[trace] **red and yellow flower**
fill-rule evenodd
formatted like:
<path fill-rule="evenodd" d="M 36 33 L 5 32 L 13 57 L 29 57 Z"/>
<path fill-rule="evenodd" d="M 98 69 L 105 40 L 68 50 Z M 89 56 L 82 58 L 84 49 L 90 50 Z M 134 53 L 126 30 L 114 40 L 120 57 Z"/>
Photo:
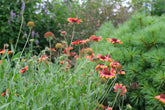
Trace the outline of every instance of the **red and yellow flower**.
<path fill-rule="evenodd" d="M 77 23 L 78 24 L 83 21 L 81 20 L 83 19 L 73 18 L 68 18 L 67 20 L 72 23 L 73 22 Z"/>
<path fill-rule="evenodd" d="M 65 31 L 61 31 L 61 35 L 66 35 L 68 33 Z"/>
<path fill-rule="evenodd" d="M 94 53 L 85 57 L 86 59 L 90 59 L 90 61 L 93 61 L 94 55 Z"/>
<path fill-rule="evenodd" d="M 3 97 L 7 95 L 5 94 L 10 90 L 8 89 L 0 95 Z"/>
<path fill-rule="evenodd" d="M 40 61 L 46 61 L 47 58 L 48 60 L 48 56 L 44 55 L 43 55 L 39 58 L 38 58 L 40 63 Z"/>
<path fill-rule="evenodd" d="M 20 73 L 23 73 L 28 70 L 28 66 L 25 67 L 20 70 Z"/>
<path fill-rule="evenodd" d="M 114 92 L 119 92 L 120 94 L 121 95 L 122 95 L 127 92 L 126 87 L 125 86 L 121 86 L 123 85 L 121 84 L 116 83 L 114 87 Z"/>
<path fill-rule="evenodd" d="M 13 53 L 10 49 L 10 51 L 8 51 L 8 54 L 12 54 Z"/>
<path fill-rule="evenodd" d="M 69 56 L 73 56 L 77 53 L 74 52 L 71 52 L 67 55 Z"/>
<path fill-rule="evenodd" d="M 57 51 L 53 48 L 49 48 L 49 51 L 55 51 L 53 52 Z"/>
<path fill-rule="evenodd" d="M 64 54 L 68 54 L 68 56 L 72 56 L 76 54 L 75 52 L 70 52 L 71 49 L 72 51 L 73 47 L 67 47 L 67 49 L 66 47 L 62 53 Z"/>
<path fill-rule="evenodd" d="M 112 107 L 110 107 L 104 106 L 104 110 L 112 110 Z"/>
<path fill-rule="evenodd" d="M 101 35 L 100 37 L 95 37 L 97 36 L 93 35 L 88 39 L 96 42 L 103 40 L 102 39 Z"/>
<path fill-rule="evenodd" d="M 60 61 L 60 64 L 64 64 L 64 61 Z"/>
<path fill-rule="evenodd" d="M 122 70 L 122 65 L 117 61 L 115 61 L 111 63 L 110 66 L 110 67 L 118 70 Z"/>
<path fill-rule="evenodd" d="M 73 45 L 78 45 L 82 43 L 82 40 L 77 40 L 71 43 Z"/>
<path fill-rule="evenodd" d="M 157 99 L 161 102 L 165 104 L 165 94 L 161 94 L 157 96 L 155 96 L 155 99 Z"/>
<path fill-rule="evenodd" d="M 91 40 L 87 39 L 85 40 L 77 40 L 71 43 L 73 45 L 85 44 Z"/>
<path fill-rule="evenodd" d="M 77 59 L 79 58 L 79 55 L 75 55 L 74 58 Z"/>
<path fill-rule="evenodd" d="M 95 69 L 96 71 L 105 69 L 105 68 L 109 69 L 108 68 L 107 66 L 103 64 L 100 64 L 96 66 Z"/>
<path fill-rule="evenodd" d="M 106 68 L 104 69 L 99 71 L 100 75 L 100 77 L 103 77 L 111 79 L 116 77 L 116 75 L 117 74 L 113 73 Z"/>
<path fill-rule="evenodd" d="M 118 74 L 120 74 L 125 75 L 125 71 L 119 71 Z"/>
<path fill-rule="evenodd" d="M 99 54 L 98 56 L 97 54 L 97 58 L 98 58 L 102 61 L 112 62 L 114 60 L 112 59 L 111 59 L 110 55 L 106 55 L 104 56 Z"/>
<path fill-rule="evenodd" d="M 84 41 L 83 39 L 81 44 L 85 44 L 90 41 L 89 39 L 85 39 Z"/>
<path fill-rule="evenodd" d="M 7 50 L 4 49 L 0 50 L 0 54 L 4 54 L 6 51 Z"/>
<path fill-rule="evenodd" d="M 73 50 L 73 47 L 68 47 L 64 49 L 63 53 L 66 54 L 68 51 Z"/>
<path fill-rule="evenodd" d="M 120 43 L 124 43 L 123 42 L 115 38 L 106 38 L 107 41 L 113 43 L 111 44 L 119 43 L 122 44 Z"/>

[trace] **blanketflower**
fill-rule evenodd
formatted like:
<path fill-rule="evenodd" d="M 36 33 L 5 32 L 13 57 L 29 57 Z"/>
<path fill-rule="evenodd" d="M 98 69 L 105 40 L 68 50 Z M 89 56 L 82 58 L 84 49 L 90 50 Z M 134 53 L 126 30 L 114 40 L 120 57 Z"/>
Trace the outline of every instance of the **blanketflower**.
<path fill-rule="evenodd" d="M 53 52 L 57 51 L 53 48 L 49 48 L 50 51 L 55 51 Z"/>
<path fill-rule="evenodd" d="M 0 95 L 3 97 L 6 96 L 6 92 L 10 90 L 8 89 Z"/>
<path fill-rule="evenodd" d="M 120 94 L 121 95 L 122 95 L 127 92 L 126 87 L 125 86 L 121 86 L 123 85 L 121 84 L 116 83 L 114 87 L 115 91 L 114 89 L 114 92 L 119 92 Z"/>
<path fill-rule="evenodd" d="M 54 34 L 51 32 L 47 32 L 44 34 L 44 38 L 50 38 L 54 37 Z"/>
<path fill-rule="evenodd" d="M 90 40 L 88 39 L 84 40 L 77 40 L 71 43 L 73 45 L 85 44 L 86 43 Z"/>
<path fill-rule="evenodd" d="M 93 54 L 85 57 L 86 59 L 90 59 L 90 61 L 93 61 L 94 56 L 94 52 Z"/>
<path fill-rule="evenodd" d="M 21 62 L 25 62 L 27 60 L 25 59 L 21 59 Z"/>
<path fill-rule="evenodd" d="M 19 95 L 15 94 L 16 97 L 19 97 L 17 96 Z"/>
<path fill-rule="evenodd" d="M 87 39 L 85 40 L 77 40 L 71 43 L 73 45 L 85 44 L 91 40 Z"/>
<path fill-rule="evenodd" d="M 106 68 L 104 69 L 99 71 L 100 75 L 100 77 L 103 77 L 111 79 L 117 76 L 116 75 L 115 73 L 111 73 L 111 71 L 110 71 Z"/>
<path fill-rule="evenodd" d="M 86 40 L 82 40 L 82 44 L 85 44 L 91 40 L 87 39 Z"/>
<path fill-rule="evenodd" d="M 123 42 L 119 40 L 114 38 L 106 38 L 107 41 L 113 43 L 113 44 L 116 43 L 120 43 L 121 44 Z"/>
<path fill-rule="evenodd" d="M 67 55 L 69 56 L 73 56 L 77 53 L 74 52 L 71 52 Z"/>
<path fill-rule="evenodd" d="M 120 74 L 125 75 L 125 71 L 119 71 L 118 74 Z"/>
<path fill-rule="evenodd" d="M 165 104 L 165 94 L 161 94 L 157 96 L 155 96 L 155 99 L 157 99 L 161 102 Z"/>
<path fill-rule="evenodd" d="M 81 20 L 83 19 L 73 18 L 68 18 L 67 20 L 72 23 L 73 22 L 77 23 L 78 24 L 83 21 Z"/>
<path fill-rule="evenodd" d="M 98 56 L 97 54 L 97 58 L 98 58 L 102 61 L 112 62 L 114 60 L 112 59 L 111 59 L 110 55 L 107 55 L 103 56 L 99 54 Z"/>
<path fill-rule="evenodd" d="M 0 50 L 0 54 L 4 54 L 6 51 L 7 50 L 4 49 Z"/>
<path fill-rule="evenodd" d="M 61 31 L 61 35 L 66 35 L 66 31 Z"/>
<path fill-rule="evenodd" d="M 48 56 L 44 55 L 43 55 L 39 58 L 39 62 L 42 61 L 46 61 L 47 58 L 48 60 Z"/>
<path fill-rule="evenodd" d="M 93 35 L 88 39 L 96 42 L 103 40 L 102 39 L 101 35 L 100 37 L 95 37 L 97 36 Z"/>
<path fill-rule="evenodd" d="M 75 55 L 74 58 L 78 59 L 79 57 L 79 55 Z"/>
<path fill-rule="evenodd" d="M 13 53 L 10 49 L 10 51 L 8 51 L 8 54 L 12 54 Z"/>
<path fill-rule="evenodd" d="M 71 56 L 77 54 L 75 52 L 71 52 L 69 51 L 73 49 L 73 47 L 67 47 L 67 49 L 66 47 L 62 53 L 64 54 L 68 54 L 68 56 Z"/>
<path fill-rule="evenodd" d="M 112 68 L 111 67 L 110 72 L 116 74 L 116 69 Z"/>
<path fill-rule="evenodd" d="M 20 73 L 23 73 L 28 70 L 28 66 L 25 67 L 20 70 Z"/>
<path fill-rule="evenodd" d="M 100 70 L 107 68 L 108 70 L 108 67 L 107 66 L 103 64 L 100 64 L 95 67 L 95 68 L 97 72 L 100 68 Z"/>
<path fill-rule="evenodd" d="M 71 43 L 73 45 L 78 45 L 82 43 L 82 40 L 77 40 Z"/>
<path fill-rule="evenodd" d="M 112 110 L 112 107 L 109 107 L 105 110 Z"/>
<path fill-rule="evenodd" d="M 112 110 L 112 107 L 110 107 L 104 106 L 104 110 Z"/>
<path fill-rule="evenodd" d="M 67 53 L 69 51 L 73 49 L 73 47 L 68 47 L 64 49 L 63 53 Z"/>
<path fill-rule="evenodd" d="M 64 64 L 64 61 L 60 61 L 60 64 Z"/>
<path fill-rule="evenodd" d="M 122 70 L 122 65 L 117 61 L 115 61 L 111 63 L 110 66 L 110 67 L 118 70 Z"/>

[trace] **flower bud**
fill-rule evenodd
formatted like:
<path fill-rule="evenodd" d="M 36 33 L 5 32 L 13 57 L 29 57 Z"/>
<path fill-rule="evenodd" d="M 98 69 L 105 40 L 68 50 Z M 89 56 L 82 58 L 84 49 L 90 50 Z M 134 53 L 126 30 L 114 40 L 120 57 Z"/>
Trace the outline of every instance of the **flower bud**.
<path fill-rule="evenodd" d="M 30 39 L 30 42 L 34 42 L 34 39 Z"/>

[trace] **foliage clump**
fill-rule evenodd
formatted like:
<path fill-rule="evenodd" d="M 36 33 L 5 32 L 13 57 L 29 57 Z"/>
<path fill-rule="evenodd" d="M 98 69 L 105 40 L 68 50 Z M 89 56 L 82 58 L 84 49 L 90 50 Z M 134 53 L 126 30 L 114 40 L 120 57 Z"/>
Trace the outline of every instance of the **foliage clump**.
<path fill-rule="evenodd" d="M 147 16 L 141 13 L 132 16 L 129 21 L 125 22 L 124 24 L 120 24 L 117 29 L 111 29 L 110 25 L 106 25 L 109 23 L 105 23 L 100 29 L 97 33 L 97 35 L 100 35 L 107 38 L 114 38 L 119 39 L 124 42 L 120 45 L 115 46 L 110 44 L 106 42 L 99 42 L 98 52 L 103 54 L 110 53 L 111 57 L 114 59 L 119 61 L 123 66 L 123 68 L 126 72 L 126 74 L 124 78 L 119 78 L 118 80 L 122 82 L 127 86 L 128 90 L 128 94 L 129 94 L 125 102 L 126 103 L 130 104 L 133 108 L 135 110 L 144 109 L 151 109 L 151 108 L 155 109 L 159 109 L 163 110 L 165 106 L 162 103 L 155 99 L 155 95 L 156 96 L 160 94 L 164 94 L 165 88 L 165 74 L 164 72 L 165 68 L 164 64 L 165 58 L 164 54 L 165 50 L 164 45 L 165 47 L 165 38 L 164 34 L 165 26 L 165 16 L 158 17 L 154 16 Z M 106 50 L 111 50 L 109 51 L 104 51 Z M 155 104 L 154 108 L 153 107 Z"/>

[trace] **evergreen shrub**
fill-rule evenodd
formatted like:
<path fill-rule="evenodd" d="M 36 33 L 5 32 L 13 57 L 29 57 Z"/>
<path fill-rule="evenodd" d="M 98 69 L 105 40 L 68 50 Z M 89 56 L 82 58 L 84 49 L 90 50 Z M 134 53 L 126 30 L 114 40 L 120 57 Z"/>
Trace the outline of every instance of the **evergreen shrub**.
<path fill-rule="evenodd" d="M 118 60 L 123 66 L 123 70 L 126 71 L 126 75 L 123 77 L 117 80 L 123 82 L 127 87 L 128 90 L 127 97 L 124 103 L 132 106 L 133 110 L 144 110 L 144 109 L 148 110 L 152 108 L 158 110 L 165 110 L 165 105 L 154 98 L 160 94 L 165 94 L 165 72 L 164 74 L 165 66 L 165 58 L 164 54 L 165 50 L 165 38 L 164 34 L 165 26 L 165 16 L 158 17 L 156 16 L 147 16 L 141 13 L 139 13 L 134 15 L 126 22 L 124 24 L 120 24 L 116 30 L 110 24 L 112 23 L 105 23 L 99 30 L 96 35 L 99 35 L 105 38 L 115 38 L 124 42 L 120 45 L 113 45 L 109 43 L 105 42 L 99 42 L 98 53 L 106 54 L 111 53 L 111 57 L 115 60 Z M 109 98 L 113 100 L 113 95 L 109 93 Z"/>

